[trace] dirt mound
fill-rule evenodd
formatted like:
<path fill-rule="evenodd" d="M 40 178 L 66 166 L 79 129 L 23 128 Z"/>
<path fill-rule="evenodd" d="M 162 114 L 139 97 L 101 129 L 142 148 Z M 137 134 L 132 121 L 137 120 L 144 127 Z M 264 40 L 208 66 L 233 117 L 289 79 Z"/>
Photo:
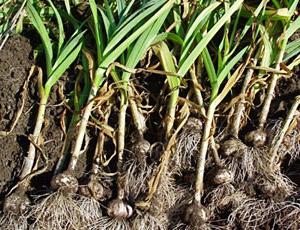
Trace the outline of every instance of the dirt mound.
<path fill-rule="evenodd" d="M 30 68 L 33 64 L 32 55 L 32 48 L 28 39 L 21 36 L 16 36 L 9 39 L 3 48 L 0 52 L 0 126 L 0 130 L 8 130 L 12 123 L 16 115 L 16 112 L 22 103 L 20 95 L 23 85 L 28 75 Z M 30 114 L 28 111 L 30 108 L 30 103 L 28 99 L 24 107 L 24 111 L 12 135 L 0 138 L 0 169 L 1 167 L 0 176 L 0 194 L 3 195 L 5 189 L 11 185 L 8 182 L 13 180 L 19 173 L 24 151 L 22 151 L 21 143 L 27 139 L 23 135 L 26 131 L 27 124 L 29 120 Z"/>

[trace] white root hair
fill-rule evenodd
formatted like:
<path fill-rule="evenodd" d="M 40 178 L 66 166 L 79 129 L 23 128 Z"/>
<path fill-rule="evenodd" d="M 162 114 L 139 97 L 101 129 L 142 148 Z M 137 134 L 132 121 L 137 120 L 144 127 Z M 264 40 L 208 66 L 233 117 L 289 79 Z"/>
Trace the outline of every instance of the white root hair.
<path fill-rule="evenodd" d="M 279 229 L 298 229 L 300 225 L 300 203 L 290 202 L 292 201 L 275 202 L 271 200 L 264 200 L 250 199 L 252 200 L 247 200 L 233 211 L 228 218 L 229 226 L 236 226 L 236 222 L 244 229 L 259 229 L 259 227 L 268 225 L 270 227 L 275 226 Z"/>
<path fill-rule="evenodd" d="M 167 226 L 163 223 L 157 218 L 149 213 L 150 212 L 146 212 L 144 213 L 139 213 L 132 221 L 132 230 L 154 230 L 152 229 L 159 230 L 167 230 Z"/>
<path fill-rule="evenodd" d="M 223 184 L 225 185 L 220 185 L 218 186 L 210 192 L 207 195 L 204 200 L 204 204 L 208 204 L 207 207 L 210 211 L 211 213 L 218 212 L 219 209 L 223 209 L 224 208 L 228 205 L 230 204 L 230 199 L 233 195 L 233 194 L 237 192 L 235 188 L 232 184 Z"/>
<path fill-rule="evenodd" d="M 299 229 L 300 223 L 300 204 L 298 203 L 293 202 L 289 201 L 285 201 L 277 204 L 277 213 L 276 224 L 278 225 L 279 229 Z"/>
<path fill-rule="evenodd" d="M 131 230 L 131 228 L 130 223 L 126 220 L 122 219 L 118 219 L 112 218 L 106 216 L 102 216 L 102 217 L 89 226 L 88 227 L 89 230 L 97 230 L 101 229 L 110 230 Z"/>
<path fill-rule="evenodd" d="M 15 229 L 22 230 L 27 230 L 29 225 L 28 226 L 28 222 L 27 222 L 30 217 L 28 214 L 16 214 L 9 212 L 7 213 L 2 213 L 1 217 L 0 218 L 0 225 L 2 229 L 9 230 L 17 230 Z"/>
<path fill-rule="evenodd" d="M 273 214 L 275 213 L 276 209 L 275 205 L 271 202 L 267 202 L 266 200 L 249 199 L 245 201 L 232 212 L 228 218 L 229 226 L 234 227 L 237 223 L 243 229 L 259 229 L 259 227 L 270 224 L 272 219 L 274 218 Z"/>
<path fill-rule="evenodd" d="M 91 198 L 83 196 L 79 196 L 78 200 L 76 200 L 77 204 L 79 208 L 80 216 L 80 222 L 83 223 L 88 226 L 92 225 L 95 221 L 97 221 L 102 217 L 102 213 L 101 209 L 100 204 L 98 201 L 93 198 Z"/>
<path fill-rule="evenodd" d="M 286 134 L 281 145 L 280 146 L 277 153 L 279 159 L 284 159 L 288 154 L 290 157 L 290 163 L 294 162 L 295 160 L 299 159 L 300 153 L 300 135 L 299 130 L 295 129 L 287 133 Z M 273 138 L 274 139 L 276 139 L 276 136 L 280 135 L 280 132 L 282 128 L 283 120 L 275 120 L 271 125 L 270 132 L 275 134 Z"/>
<path fill-rule="evenodd" d="M 287 176 L 278 171 L 276 172 L 268 172 L 268 174 L 262 175 L 257 175 L 255 182 L 265 195 L 267 195 L 269 199 L 270 198 L 277 201 L 281 201 L 290 196 L 295 194 L 296 190 L 296 184 L 290 180 Z"/>
<path fill-rule="evenodd" d="M 240 156 L 236 156 L 230 157 L 226 159 L 225 164 L 232 173 L 233 174 L 234 182 L 237 183 L 241 183 L 245 181 L 245 179 L 249 179 L 253 177 L 259 168 L 263 167 L 262 162 L 264 162 L 267 160 L 263 160 L 265 153 L 264 155 L 265 150 L 261 148 L 260 149 L 252 147 L 247 147 L 243 148 L 243 152 Z"/>
<path fill-rule="evenodd" d="M 176 186 L 175 180 L 172 176 L 172 173 L 166 173 L 166 175 L 162 177 L 161 178 L 160 184 L 156 194 L 155 195 L 152 202 L 153 206 L 152 211 L 153 213 L 157 213 L 158 215 L 162 215 L 162 213 L 168 212 L 170 209 L 176 205 L 176 203 L 184 197 L 186 193 L 185 189 L 177 185 Z"/>
<path fill-rule="evenodd" d="M 190 130 L 183 130 L 183 132 L 178 136 L 176 150 L 172 158 L 172 163 L 170 165 L 175 166 L 174 171 L 178 170 L 179 172 L 183 170 L 193 170 L 195 169 L 196 159 L 195 157 L 198 151 L 198 144 L 200 143 L 201 139 L 201 133 L 196 131 Z"/>
<path fill-rule="evenodd" d="M 36 204 L 32 208 L 31 214 L 34 219 L 33 225 L 34 229 L 42 230 L 51 229 L 59 230 L 76 229 L 80 229 L 81 225 L 86 223 L 82 223 L 81 210 L 73 195 L 66 196 L 59 189 L 57 192 L 50 194 L 46 195 L 46 198 L 40 198 Z"/>
<path fill-rule="evenodd" d="M 125 183 L 125 189 L 126 193 L 130 194 L 131 198 L 135 200 L 138 196 L 140 194 L 146 192 L 147 188 L 147 182 L 151 176 L 152 171 L 153 171 L 152 167 L 138 162 L 133 159 L 126 162 L 125 161 L 126 176 L 125 174 L 127 183 Z"/>

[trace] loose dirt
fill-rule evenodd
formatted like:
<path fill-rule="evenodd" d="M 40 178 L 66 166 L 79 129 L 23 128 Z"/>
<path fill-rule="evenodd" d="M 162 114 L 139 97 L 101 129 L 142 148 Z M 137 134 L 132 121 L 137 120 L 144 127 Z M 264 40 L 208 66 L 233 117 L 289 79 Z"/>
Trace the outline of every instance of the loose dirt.
<path fill-rule="evenodd" d="M 21 36 L 16 36 L 9 39 L 3 48 L 0 52 L 0 130 L 8 130 L 12 122 L 16 115 L 16 112 L 21 105 L 22 104 L 20 95 L 22 87 L 28 75 L 30 68 L 33 64 L 32 55 L 32 48 L 29 42 L 29 40 Z M 27 141 L 25 136 L 23 136 L 27 131 L 27 126 L 29 122 L 31 102 L 27 100 L 26 104 L 25 104 L 23 113 L 20 118 L 19 121 L 12 134 L 6 137 L 0 137 L 0 193 L 2 197 L 7 188 L 11 186 L 14 180 L 19 173 L 21 167 L 23 156 L 25 150 L 23 147 Z"/>
<path fill-rule="evenodd" d="M 9 39 L 3 48 L 0 52 L 0 131 L 8 131 L 16 116 L 18 110 L 22 104 L 21 96 L 22 88 L 28 76 L 31 67 L 34 63 L 33 58 L 33 51 L 30 42 L 27 38 L 20 36 L 16 36 Z M 0 198 L 2 201 L 4 196 L 15 183 L 22 167 L 24 157 L 28 149 L 29 143 L 28 136 L 33 130 L 37 113 L 39 100 L 36 79 L 35 74 L 30 80 L 27 90 L 27 94 L 23 111 L 17 124 L 10 136 L 0 137 Z M 45 123 L 42 131 L 43 141 L 42 149 L 44 153 L 48 158 L 49 162 L 49 166 L 45 173 L 34 178 L 31 185 L 40 189 L 44 185 L 48 186 L 51 176 L 52 170 L 60 154 L 63 143 L 63 134 L 60 123 L 60 118 L 64 108 L 65 108 L 59 93 L 63 88 L 65 80 L 61 80 L 59 84 L 53 87 L 46 112 Z"/>

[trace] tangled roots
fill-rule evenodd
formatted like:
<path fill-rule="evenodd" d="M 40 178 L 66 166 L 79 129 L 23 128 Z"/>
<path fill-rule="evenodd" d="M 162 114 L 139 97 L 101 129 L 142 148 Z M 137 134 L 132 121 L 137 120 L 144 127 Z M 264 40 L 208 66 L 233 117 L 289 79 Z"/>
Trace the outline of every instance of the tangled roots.
<path fill-rule="evenodd" d="M 190 117 L 187 122 L 185 126 L 180 134 L 177 139 L 177 142 L 176 151 L 172 159 L 172 161 L 171 165 L 174 166 L 174 171 L 191 170 L 193 170 L 195 166 L 196 162 L 195 155 L 197 153 L 197 149 L 199 142 L 200 144 L 202 133 L 202 123 L 199 119 L 191 117 Z"/>
<path fill-rule="evenodd" d="M 184 223 L 179 223 L 171 229 L 176 230 L 209 230 L 215 229 L 210 225 L 212 224 L 210 224 L 206 223 L 199 226 L 194 226 L 188 225 Z M 219 227 L 218 228 L 214 228 L 216 229 L 220 229 L 218 230 L 222 229 Z"/>
<path fill-rule="evenodd" d="M 291 156 L 290 157 L 290 162 L 288 163 L 291 163 L 300 158 L 300 143 L 299 138 L 300 136 L 299 131 L 295 130 L 294 130 L 286 136 L 283 141 L 283 142 L 278 151 L 280 158 L 284 158 L 287 155 Z"/>
<path fill-rule="evenodd" d="M 167 213 L 178 201 L 182 199 L 186 192 L 186 190 L 176 185 L 175 180 L 172 176 L 171 173 L 169 173 L 161 178 L 160 185 L 153 199 L 152 204 L 152 210 L 151 210 L 154 216 L 162 216 L 163 213 Z"/>
<path fill-rule="evenodd" d="M 267 161 L 262 159 L 264 154 L 265 153 L 261 150 L 263 149 L 252 148 L 246 147 L 248 148 L 244 148 L 244 151 L 242 155 L 238 156 L 233 156 L 226 159 L 225 164 L 232 173 L 233 174 L 234 182 L 239 184 L 245 181 L 245 179 L 251 179 L 257 171 L 259 169 L 263 167 L 261 162 L 265 162 Z"/>
<path fill-rule="evenodd" d="M 208 208 L 212 214 L 216 215 L 222 211 L 230 209 L 234 209 L 238 207 L 246 198 L 247 200 L 247 195 L 243 192 L 238 190 L 231 184 L 223 184 L 225 185 L 220 185 L 214 189 L 214 190 L 207 194 L 207 195 L 204 200 L 204 203 L 208 204 Z"/>
<path fill-rule="evenodd" d="M 290 196 L 294 194 L 295 194 L 296 186 L 289 178 L 280 172 L 273 172 L 275 173 L 270 173 L 267 175 L 257 176 L 257 178 L 255 182 L 257 184 L 258 188 L 262 193 L 264 195 L 268 198 L 270 198 L 276 201 L 281 201 Z"/>
<path fill-rule="evenodd" d="M 123 219 L 117 219 L 104 216 L 97 221 L 96 221 L 91 225 L 90 225 L 88 229 L 91 230 L 97 230 L 101 229 L 110 230 L 132 230 L 128 221 Z"/>
<path fill-rule="evenodd" d="M 299 229 L 300 223 L 300 208 L 299 204 L 287 201 L 281 202 L 274 202 L 270 200 L 260 200 L 252 199 L 246 201 L 233 212 L 231 214 L 228 219 L 230 226 L 237 226 L 234 224 L 238 223 L 242 229 L 259 229 L 259 227 L 268 226 L 278 227 L 278 229 Z"/>
<path fill-rule="evenodd" d="M 297 203 L 286 201 L 287 202 L 282 202 L 277 204 L 277 213 L 276 224 L 278 225 L 279 229 L 299 229 L 300 227 L 300 204 L 298 203 Z"/>
<path fill-rule="evenodd" d="M 134 200 L 142 193 L 145 193 L 147 189 L 147 182 L 151 176 L 152 171 L 151 167 L 144 164 L 141 164 L 133 159 L 133 160 L 128 161 L 125 163 L 125 167 L 126 175 L 125 175 L 127 183 L 125 183 L 125 190 L 127 194 L 129 194 L 130 198 Z"/>
<path fill-rule="evenodd" d="M 28 228 L 28 218 L 31 217 L 25 214 L 17 214 L 9 212 L 3 214 L 0 219 L 0 223 L 1 229 L 10 230 L 17 230 L 15 229 L 22 230 L 27 230 Z"/>
<path fill-rule="evenodd" d="M 132 229 L 135 230 L 153 230 L 151 229 L 160 230 L 166 230 L 167 228 L 167 226 L 159 220 L 159 219 L 152 215 L 148 212 L 144 213 L 138 213 L 136 217 L 133 219 L 132 224 Z"/>
<path fill-rule="evenodd" d="M 251 199 L 245 201 L 231 213 L 228 219 L 229 221 L 229 225 L 232 226 L 236 226 L 237 223 L 243 229 L 258 229 L 258 227 L 270 224 L 273 217 L 273 213 L 275 212 L 275 206 L 270 203 L 266 202 L 268 201 L 262 200 Z"/>
<path fill-rule="evenodd" d="M 35 220 L 33 226 L 34 224 L 34 229 L 44 230 L 49 229 L 63 230 L 66 229 L 80 229 L 81 225 L 86 225 L 82 221 L 82 211 L 80 207 L 72 195 L 64 195 L 64 193 L 59 190 L 56 192 L 51 194 L 44 199 L 39 199 L 39 202 L 33 206 L 32 211 L 32 215 Z"/>
<path fill-rule="evenodd" d="M 102 217 L 102 213 L 99 202 L 93 198 L 86 197 L 84 196 L 80 196 L 77 201 L 77 204 L 79 208 L 80 214 L 80 222 L 83 223 L 88 226 L 93 225 L 94 222 L 98 220 Z"/>

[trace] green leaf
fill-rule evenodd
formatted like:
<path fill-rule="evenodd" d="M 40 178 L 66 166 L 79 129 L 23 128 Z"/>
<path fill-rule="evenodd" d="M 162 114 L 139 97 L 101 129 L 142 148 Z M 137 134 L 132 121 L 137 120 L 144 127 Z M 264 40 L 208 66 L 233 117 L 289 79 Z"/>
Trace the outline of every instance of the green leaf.
<path fill-rule="evenodd" d="M 132 6 L 135 1 L 136 0 L 131 0 L 127 5 L 125 9 L 122 10 L 121 14 L 119 14 L 119 21 L 118 26 L 122 24 L 126 18 L 126 17 L 130 10 Z"/>
<path fill-rule="evenodd" d="M 104 4 L 107 14 L 108 17 L 111 24 L 115 25 L 115 21 L 111 7 L 108 2 L 107 0 L 104 0 Z"/>
<path fill-rule="evenodd" d="M 269 67 L 271 64 L 271 58 L 273 49 L 272 48 L 272 43 L 270 42 L 271 40 L 268 31 L 266 31 L 266 29 L 263 25 L 259 25 L 259 31 L 261 35 L 263 44 L 263 50 L 262 55 L 261 66 L 265 67 Z"/>
<path fill-rule="evenodd" d="M 113 22 L 111 22 L 105 13 L 100 7 L 99 10 L 101 14 L 103 22 L 107 37 L 107 40 L 110 40 L 110 38 L 115 28 L 115 26 Z"/>
<path fill-rule="evenodd" d="M 117 0 L 116 3 L 117 1 L 117 6 L 118 16 L 120 17 L 126 6 L 126 4 L 125 0 Z"/>
<path fill-rule="evenodd" d="M 142 12 L 142 10 L 139 10 L 140 13 L 123 27 L 118 33 L 114 34 L 112 39 L 111 40 L 108 44 L 104 51 L 104 56 L 105 56 L 111 52 L 124 37 L 128 36 L 129 32 L 133 32 L 132 31 L 137 24 L 140 23 L 145 20 L 146 17 L 154 13 L 160 6 L 161 8 L 162 2 L 160 1 L 156 4 L 155 4 Z"/>
<path fill-rule="evenodd" d="M 248 48 L 249 47 L 245 47 L 230 60 L 224 67 L 218 76 L 218 86 L 220 86 L 225 79 L 233 68 L 243 56 L 247 50 Z"/>
<path fill-rule="evenodd" d="M 106 57 L 104 62 L 100 65 L 106 68 L 106 67 L 117 59 L 124 51 L 126 49 L 130 46 L 132 42 L 136 39 L 153 23 L 166 12 L 169 12 L 173 4 L 173 1 L 168 1 L 165 5 L 150 18 L 143 24 L 138 28 L 124 41 Z"/>
<path fill-rule="evenodd" d="M 42 20 L 30 1 L 28 1 L 26 7 L 26 11 L 33 25 L 36 29 L 41 37 L 45 52 L 46 59 L 46 63 L 47 75 L 49 76 L 52 70 L 52 64 L 53 54 L 52 45 L 46 29 L 44 25 Z"/>
<path fill-rule="evenodd" d="M 186 37 L 185 37 L 179 62 L 179 65 L 181 65 L 186 59 L 189 53 L 195 38 L 199 33 L 201 29 L 207 21 L 209 16 L 212 12 L 213 10 L 217 8 L 220 4 L 219 2 L 215 2 L 215 3 L 206 8 L 197 16 L 195 20 L 192 24 L 187 33 Z"/>
<path fill-rule="evenodd" d="M 209 15 L 210 15 L 212 11 L 216 9 L 221 3 L 222 2 L 215 2 L 213 3 L 212 3 L 201 12 L 193 22 L 189 29 L 188 30 L 184 40 L 184 44 L 186 44 L 191 38 L 197 29 L 198 32 L 201 28 L 198 27 L 203 23 L 203 19 Z"/>
<path fill-rule="evenodd" d="M 153 25 L 143 32 L 143 33 L 138 39 L 135 43 L 129 55 L 128 56 L 126 64 L 127 67 L 134 68 L 138 63 L 145 53 L 158 33 L 168 14 L 168 10 L 158 19 L 153 24 Z M 122 79 L 122 80 L 126 82 L 128 81 L 131 74 L 127 72 L 123 72 Z"/>
<path fill-rule="evenodd" d="M 171 73 L 176 73 L 176 69 L 174 61 L 173 56 L 166 43 L 164 42 L 162 42 L 158 47 L 159 52 L 158 53 L 160 60 L 164 70 Z M 179 78 L 176 76 L 167 76 L 169 86 L 171 91 L 179 88 L 180 84 L 180 78 Z"/>
<path fill-rule="evenodd" d="M 298 40 L 295 40 L 287 44 L 286 50 L 284 58 L 284 62 L 286 62 L 291 58 L 299 54 L 300 52 L 300 39 L 296 39 Z"/>
<path fill-rule="evenodd" d="M 205 67 L 207 74 L 208 75 L 211 86 L 216 85 L 217 83 L 217 76 L 214 65 L 209 52 L 207 48 L 204 48 L 203 52 L 201 53 Z"/>
<path fill-rule="evenodd" d="M 134 0 L 130 2 L 126 8 L 123 14 L 123 18 L 124 17 L 122 21 L 120 20 L 117 26 L 117 28 L 115 32 L 114 31 L 114 36 L 117 32 L 118 33 L 130 22 L 135 18 L 142 12 L 146 10 L 150 7 L 158 3 L 159 2 L 162 4 L 166 2 L 163 0 L 155 0 L 147 1 L 147 3 L 142 5 L 137 9 L 139 10 L 135 10 L 132 14 L 128 15 L 130 10 L 131 10 L 132 6 L 132 5 L 134 2 Z"/>
<path fill-rule="evenodd" d="M 235 51 L 239 44 L 239 41 L 244 38 L 244 37 L 247 33 L 253 24 L 254 21 L 257 20 L 257 19 L 259 15 L 264 9 L 269 0 L 262 0 L 260 4 L 258 6 L 254 11 L 253 14 L 249 15 L 249 17 L 242 31 L 238 37 L 238 42 L 234 44 L 236 45 L 234 47 L 228 55 L 229 56 L 225 58 L 227 59 L 230 58 L 230 57 Z M 233 39 L 232 41 L 230 42 L 233 44 L 234 37 L 235 35 L 233 32 L 232 36 L 233 35 L 231 39 Z"/>
<path fill-rule="evenodd" d="M 168 32 L 164 32 L 159 34 L 158 34 L 154 40 L 153 40 L 152 44 L 160 43 L 161 42 L 167 40 L 171 41 L 179 45 L 180 46 L 184 45 L 183 44 L 183 41 L 181 37 L 174 33 Z"/>
<path fill-rule="evenodd" d="M 57 55 L 59 55 L 61 51 L 61 49 L 65 39 L 65 36 L 63 24 L 61 17 L 58 11 L 52 1 L 53 0 L 47 0 L 52 8 L 53 10 L 58 24 L 59 38 L 58 46 Z"/>
<path fill-rule="evenodd" d="M 293 0 L 293 2 L 290 8 L 289 9 L 288 14 L 290 18 L 294 15 L 297 8 L 297 6 L 299 2 L 299 0 Z"/>
<path fill-rule="evenodd" d="M 103 41 L 102 37 L 100 33 L 101 29 L 99 21 L 99 19 L 97 11 L 97 6 L 95 2 L 95 0 L 89 0 L 90 7 L 92 12 L 94 28 L 94 34 L 96 42 L 97 56 L 97 61 L 98 65 L 100 64 L 103 56 L 102 54 L 104 47 Z"/>
<path fill-rule="evenodd" d="M 241 6 L 243 2 L 243 0 L 237 0 L 220 19 L 209 31 L 207 34 L 205 34 L 201 40 L 188 56 L 183 62 L 180 66 L 179 72 L 177 73 L 183 77 L 188 71 L 192 65 L 207 45 L 221 28 L 230 18 Z"/>
<path fill-rule="evenodd" d="M 57 58 L 53 66 L 53 70 L 55 70 L 67 57 L 72 51 L 73 50 L 74 50 L 76 46 L 80 44 L 82 39 L 85 32 L 86 31 L 80 32 L 82 33 L 75 32 L 71 39 L 69 41 L 63 48 L 61 53 Z"/>
<path fill-rule="evenodd" d="M 70 14 L 69 14 L 64 10 L 58 9 L 59 14 L 63 17 L 62 18 L 66 20 L 72 24 L 72 25 L 75 29 L 79 29 L 80 25 L 80 21 L 79 21 Z"/>
<path fill-rule="evenodd" d="M 296 20 L 292 22 L 291 23 L 288 28 L 286 32 L 286 34 L 285 38 L 287 41 L 289 37 L 290 38 L 300 27 L 300 16 L 298 16 Z"/>
<path fill-rule="evenodd" d="M 68 0 L 64 0 L 65 6 L 68 14 L 71 15 L 71 10 L 70 1 Z"/>
<path fill-rule="evenodd" d="M 50 76 L 45 85 L 45 95 L 48 96 L 49 96 L 51 88 L 59 79 L 63 74 L 75 60 L 81 50 L 82 46 L 83 43 L 81 41 L 78 45 L 78 42 L 77 45 L 75 47 L 69 54 L 65 59 L 60 62 L 56 69 L 54 69 Z M 73 41 L 69 42 L 72 43 L 73 43 Z M 64 52 L 63 50 L 62 52 Z"/>
<path fill-rule="evenodd" d="M 112 51 L 109 55 L 105 57 L 103 61 L 96 71 L 95 79 L 93 84 L 97 87 L 103 82 L 103 78 L 106 70 L 108 66 L 114 62 L 136 39 L 153 23 L 160 17 L 165 13 L 170 11 L 170 10 L 173 5 L 173 0 L 169 1 L 163 6 L 150 18 L 143 24 L 138 28 L 126 39 Z"/>

